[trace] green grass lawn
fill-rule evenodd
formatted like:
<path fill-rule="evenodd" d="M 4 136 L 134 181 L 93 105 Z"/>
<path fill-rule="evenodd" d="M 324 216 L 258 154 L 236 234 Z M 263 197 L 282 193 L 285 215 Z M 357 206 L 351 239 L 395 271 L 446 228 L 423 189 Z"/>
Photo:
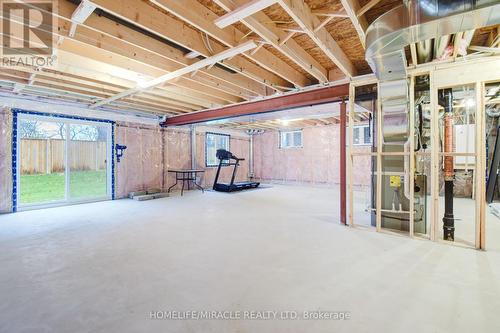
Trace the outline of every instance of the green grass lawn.
<path fill-rule="evenodd" d="M 54 201 L 65 200 L 65 177 L 64 173 L 54 173 L 52 174 L 46 174 L 24 175 L 20 175 L 20 204 L 44 203 Z M 70 199 L 87 199 L 106 196 L 106 170 L 100 171 L 72 171 L 70 174 Z"/>

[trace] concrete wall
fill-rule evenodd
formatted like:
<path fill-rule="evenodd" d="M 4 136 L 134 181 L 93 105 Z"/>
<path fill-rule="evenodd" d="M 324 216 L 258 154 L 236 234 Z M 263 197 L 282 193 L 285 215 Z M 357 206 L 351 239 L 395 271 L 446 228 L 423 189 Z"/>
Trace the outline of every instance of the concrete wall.
<path fill-rule="evenodd" d="M 268 131 L 263 134 L 254 136 L 254 170 L 256 178 L 265 181 L 290 182 L 317 184 L 339 184 L 340 129 L 338 125 L 308 127 L 303 129 L 303 148 L 279 149 L 279 131 Z M 354 158 L 354 173 L 353 177 L 355 185 L 361 185 L 366 186 L 370 185 L 371 171 L 371 162 L 370 157 L 362 156 Z M 354 151 L 371 151 L 371 146 L 355 146 Z"/>

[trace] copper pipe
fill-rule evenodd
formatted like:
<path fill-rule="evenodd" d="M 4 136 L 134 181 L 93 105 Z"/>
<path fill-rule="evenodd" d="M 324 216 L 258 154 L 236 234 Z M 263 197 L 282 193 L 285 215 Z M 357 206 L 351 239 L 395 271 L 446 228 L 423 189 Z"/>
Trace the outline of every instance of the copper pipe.
<path fill-rule="evenodd" d="M 447 112 L 444 116 L 444 153 L 450 153 L 454 151 L 453 138 L 453 115 L 451 112 Z M 454 174 L 454 156 L 444 156 L 444 180 L 453 180 Z"/>

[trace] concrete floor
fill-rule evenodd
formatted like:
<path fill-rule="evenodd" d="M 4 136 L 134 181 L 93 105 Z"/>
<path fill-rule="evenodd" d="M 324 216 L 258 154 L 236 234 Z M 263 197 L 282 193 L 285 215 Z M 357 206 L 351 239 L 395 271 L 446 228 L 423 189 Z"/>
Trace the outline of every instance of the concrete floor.
<path fill-rule="evenodd" d="M 421 240 L 383 234 L 338 225 L 337 190 L 291 186 L 274 186 L 270 188 L 233 194 L 191 191 L 184 195 L 144 202 L 124 200 L 50 209 L 0 216 L 0 332 L 288 332 L 500 332 L 500 251 L 483 252 Z M 182 311 L 186 310 L 211 311 L 298 311 L 350 311 L 351 320 L 150 320 L 150 311 Z"/>

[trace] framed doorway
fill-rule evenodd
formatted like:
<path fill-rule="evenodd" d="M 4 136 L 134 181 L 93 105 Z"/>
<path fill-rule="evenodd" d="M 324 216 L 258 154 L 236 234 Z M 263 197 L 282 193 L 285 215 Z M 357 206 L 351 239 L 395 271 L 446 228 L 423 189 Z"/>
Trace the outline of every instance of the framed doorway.
<path fill-rule="evenodd" d="M 114 140 L 113 122 L 103 120 L 47 114 L 14 109 L 13 137 L 13 211 L 113 199 L 114 195 L 114 181 L 113 172 L 114 168 L 113 151 Z"/>

